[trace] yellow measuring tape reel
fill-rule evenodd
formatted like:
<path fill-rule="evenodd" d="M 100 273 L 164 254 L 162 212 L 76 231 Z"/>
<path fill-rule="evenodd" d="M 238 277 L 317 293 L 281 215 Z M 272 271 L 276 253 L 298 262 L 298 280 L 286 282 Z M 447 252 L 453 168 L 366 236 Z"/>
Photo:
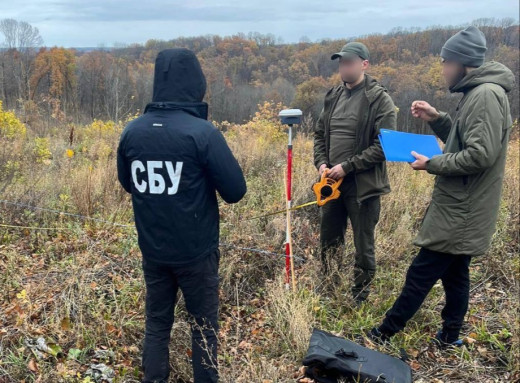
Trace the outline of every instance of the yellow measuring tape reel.
<path fill-rule="evenodd" d="M 327 177 L 329 169 L 325 169 L 321 176 L 321 180 L 314 184 L 312 188 L 316 196 L 317 200 L 317 206 L 323 206 L 328 202 L 335 199 L 339 198 L 341 192 L 338 190 L 344 178 L 337 180 Z"/>
<path fill-rule="evenodd" d="M 323 206 L 328 202 L 335 199 L 339 198 L 341 193 L 338 189 L 342 182 L 343 178 L 337 180 L 327 177 L 328 169 L 326 169 L 322 174 L 320 181 L 314 184 L 312 188 L 316 196 L 316 200 L 305 203 L 300 205 L 294 206 L 289 209 L 283 209 L 275 211 L 265 214 L 257 216 L 246 218 L 243 220 L 253 220 L 270 216 L 286 212 L 289 210 L 293 211 L 305 207 L 316 204 L 319 206 Z"/>

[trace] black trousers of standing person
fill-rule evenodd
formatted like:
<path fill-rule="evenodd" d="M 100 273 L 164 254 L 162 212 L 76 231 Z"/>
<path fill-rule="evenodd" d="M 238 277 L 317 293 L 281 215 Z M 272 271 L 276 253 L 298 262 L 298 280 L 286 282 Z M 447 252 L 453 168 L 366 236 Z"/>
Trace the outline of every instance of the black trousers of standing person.
<path fill-rule="evenodd" d="M 441 279 L 445 294 L 445 305 L 441 313 L 443 324 L 441 336 L 444 341 L 451 343 L 457 340 L 468 308 L 470 280 L 469 275 L 469 267 L 471 260 L 471 256 L 450 254 L 433 251 L 422 247 L 413 261 L 407 272 L 405 284 L 400 295 L 395 302 L 392 308 L 386 313 L 386 317 L 379 329 L 384 335 L 391 336 L 403 329 L 407 323 L 419 309 L 427 295 L 437 281 Z"/>
<path fill-rule="evenodd" d="M 217 359 L 218 309 L 219 302 L 218 297 L 219 276 L 218 271 L 220 256 L 219 250 L 215 250 L 202 260 L 191 265 L 180 267 L 154 263 L 143 259 L 143 268 L 146 287 L 146 326 L 142 359 L 142 365 L 144 373 L 143 383 L 167 383 L 170 374 L 169 357 L 169 349 L 170 335 L 174 321 L 174 313 L 179 287 L 183 294 L 187 310 L 193 319 L 192 328 L 192 361 L 195 383 L 209 383 L 218 382 Z"/>
<path fill-rule="evenodd" d="M 340 188 L 341 194 L 338 199 L 330 201 L 320 208 L 321 221 L 320 226 L 321 259 L 323 277 L 330 277 L 335 271 L 330 267 L 334 260 L 342 267 L 344 255 L 344 246 L 348 220 L 350 220 L 352 226 L 355 249 L 355 259 L 353 271 L 354 281 L 351 291 L 354 299 L 359 302 L 366 300 L 369 294 L 370 286 L 376 271 L 375 242 L 375 230 L 379 219 L 381 207 L 380 196 L 374 196 L 358 203 L 355 180 L 353 174 L 349 174 L 344 180 Z M 346 273 L 341 267 L 337 273 Z"/>

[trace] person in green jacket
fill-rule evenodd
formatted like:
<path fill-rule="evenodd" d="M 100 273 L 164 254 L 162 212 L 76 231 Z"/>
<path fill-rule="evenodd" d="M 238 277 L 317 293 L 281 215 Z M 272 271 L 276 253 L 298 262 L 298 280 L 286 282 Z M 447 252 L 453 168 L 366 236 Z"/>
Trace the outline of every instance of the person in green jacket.
<path fill-rule="evenodd" d="M 339 58 L 339 70 L 343 83 L 330 89 L 325 97 L 323 109 L 316 125 L 314 137 L 314 163 L 320 174 L 327 172 L 329 177 L 336 179 L 344 178 L 340 188 L 340 198 L 329 202 L 320 209 L 321 221 L 320 235 L 322 272 L 325 281 L 337 280 L 338 273 L 332 272 L 331 263 L 341 263 L 344 240 L 348 218 L 352 224 L 355 249 L 354 284 L 352 288 L 352 296 L 358 304 L 367 299 L 370 284 L 376 271 L 376 264 L 374 250 L 374 234 L 380 211 L 380 196 L 390 192 L 385 162 L 385 157 L 378 137 L 380 128 L 396 129 L 396 109 L 385 88 L 365 72 L 369 64 L 369 51 L 363 43 L 352 42 L 345 45 L 342 50 L 331 57 L 332 60 Z"/>
<path fill-rule="evenodd" d="M 414 101 L 411 108 L 412 115 L 427 122 L 435 133 L 445 144 L 443 154 L 429 158 L 419 153 L 411 152 L 417 160 L 410 165 L 416 170 L 424 170 L 436 176 L 431 202 L 426 212 L 418 235 L 414 243 L 420 250 L 407 272 L 405 284 L 402 291 L 380 326 L 369 331 L 368 337 L 379 342 L 386 341 L 393 335 L 404 328 L 407 322 L 416 312 L 435 283 L 440 279 L 444 287 L 446 299 L 442 313 L 443 327 L 435 336 L 440 345 L 462 345 L 459 335 L 468 306 L 469 294 L 469 267 L 472 257 L 485 254 L 489 248 L 494 233 L 499 209 L 509 135 L 512 122 L 507 94 L 512 89 L 515 79 L 513 73 L 504 65 L 492 61 L 484 63 L 486 43 L 483 33 L 475 27 L 471 26 L 451 37 L 442 48 L 443 74 L 451 92 L 461 92 L 463 96 L 458 105 L 453 120 L 447 113 L 438 111 L 424 101 Z"/>

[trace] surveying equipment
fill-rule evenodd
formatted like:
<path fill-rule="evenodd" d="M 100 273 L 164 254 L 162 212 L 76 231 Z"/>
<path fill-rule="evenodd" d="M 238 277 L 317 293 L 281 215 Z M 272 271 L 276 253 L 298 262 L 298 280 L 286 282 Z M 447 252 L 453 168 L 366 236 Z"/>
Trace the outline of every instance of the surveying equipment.
<path fill-rule="evenodd" d="M 294 124 L 301 124 L 302 112 L 300 109 L 285 109 L 280 112 L 279 115 L 282 124 L 288 125 L 288 139 L 287 162 L 286 194 L 287 209 L 286 210 L 286 238 L 285 249 L 286 257 L 285 280 L 286 289 L 289 289 L 291 279 L 293 292 L 296 288 L 296 284 L 294 272 L 294 266 L 291 231 L 291 193 L 292 171 L 292 128 Z"/>
<path fill-rule="evenodd" d="M 321 176 L 321 180 L 314 184 L 312 188 L 316 196 L 317 200 L 317 206 L 323 206 L 328 202 L 335 199 L 339 198 L 340 194 L 339 187 L 344 179 L 341 177 L 338 181 L 328 177 L 327 176 L 329 169 L 325 169 Z"/>

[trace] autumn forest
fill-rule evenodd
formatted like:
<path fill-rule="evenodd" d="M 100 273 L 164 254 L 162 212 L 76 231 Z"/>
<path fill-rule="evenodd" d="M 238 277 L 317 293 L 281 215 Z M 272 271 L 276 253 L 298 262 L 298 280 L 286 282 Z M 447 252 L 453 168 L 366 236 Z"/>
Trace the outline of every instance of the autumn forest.
<path fill-rule="evenodd" d="M 0 24 L 0 35 L 5 37 L 5 46 L 0 52 L 0 96 L 5 108 L 18 110 L 26 123 L 41 132 L 56 123 L 75 123 L 98 119 L 117 121 L 130 114 L 139 113 L 151 99 L 154 60 L 160 50 L 173 47 L 186 47 L 197 53 L 209 84 L 206 99 L 210 106 L 211 120 L 241 123 L 251 118 L 257 110 L 259 104 L 266 100 L 302 109 L 306 117 L 306 128 L 310 129 L 320 110 L 326 90 L 339 81 L 336 62 L 330 60 L 330 55 L 351 39 L 311 42 L 304 39 L 296 44 L 283 44 L 276 36 L 253 33 L 228 36 L 204 36 L 159 40 L 149 40 L 143 44 L 94 49 L 72 49 L 57 47 L 44 47 L 44 41 L 37 30 L 26 23 L 4 19 Z M 437 26 L 422 30 L 404 30 L 396 27 L 389 34 L 362 36 L 356 39 L 366 44 L 371 54 L 371 67 L 369 73 L 387 87 L 396 105 L 402 110 L 397 120 L 401 130 L 416 131 L 422 129 L 420 122 L 412 121 L 408 108 L 412 101 L 423 97 L 441 110 L 452 111 L 455 103 L 443 83 L 440 72 L 439 52 L 445 40 L 458 30 L 460 26 L 446 27 Z M 511 19 L 483 19 L 473 22 L 485 33 L 488 46 L 487 59 L 501 62 L 518 74 L 519 56 L 519 26 Z M 511 94 L 512 115 L 515 120 L 519 114 L 518 85 Z"/>

